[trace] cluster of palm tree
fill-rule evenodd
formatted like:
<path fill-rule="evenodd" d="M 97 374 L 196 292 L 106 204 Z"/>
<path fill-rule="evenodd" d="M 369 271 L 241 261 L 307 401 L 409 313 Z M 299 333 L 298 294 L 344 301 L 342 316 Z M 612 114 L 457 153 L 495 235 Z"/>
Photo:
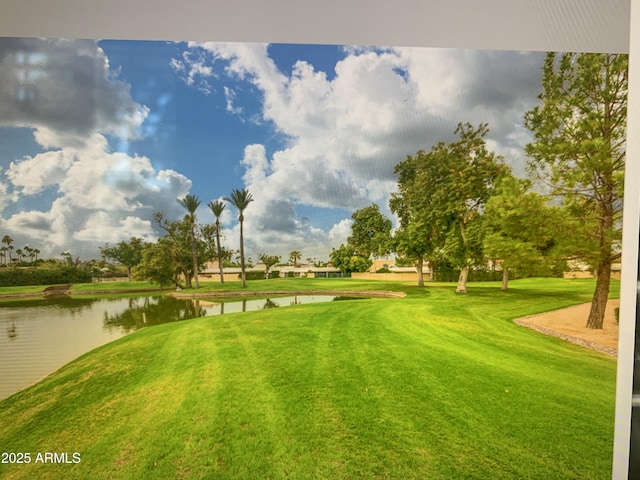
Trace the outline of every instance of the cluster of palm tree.
<path fill-rule="evenodd" d="M 246 189 L 234 189 L 231 193 L 229 197 L 224 197 L 224 200 L 232 204 L 239 212 L 240 235 L 240 251 L 242 287 L 246 288 L 246 283 L 243 224 L 244 220 L 244 211 L 253 200 L 251 193 Z M 189 194 L 183 198 L 177 200 L 180 205 L 187 210 L 191 229 L 191 241 L 194 278 L 195 289 L 199 288 L 197 252 L 195 235 L 196 219 L 195 213 L 201 202 L 196 195 Z M 220 240 L 220 217 L 227 205 L 224 202 L 218 200 L 208 203 L 209 207 L 216 218 L 216 244 L 219 261 L 222 257 L 222 250 Z M 219 263 L 221 282 L 224 282 L 223 273 L 222 260 Z"/>
<path fill-rule="evenodd" d="M 37 261 L 40 250 L 36 248 L 31 248 L 30 246 L 26 245 L 21 249 L 14 249 L 13 243 L 15 241 L 8 235 L 4 235 L 1 241 L 2 245 L 0 248 L 0 257 L 3 265 L 8 265 L 12 263 L 16 260 L 21 262 L 28 261 L 30 262 Z M 16 255 L 18 255 L 17 259 L 13 257 L 14 250 Z"/>

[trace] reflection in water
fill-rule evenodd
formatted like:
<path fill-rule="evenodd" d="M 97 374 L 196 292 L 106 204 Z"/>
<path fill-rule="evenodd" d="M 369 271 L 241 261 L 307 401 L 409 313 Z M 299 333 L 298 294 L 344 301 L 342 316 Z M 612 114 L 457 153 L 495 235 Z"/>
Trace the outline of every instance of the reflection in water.
<path fill-rule="evenodd" d="M 274 301 L 270 299 L 266 299 L 264 304 L 263 309 L 268 309 L 275 308 L 279 307 L 279 304 L 278 304 Z"/>
<path fill-rule="evenodd" d="M 206 310 L 200 306 L 198 301 L 184 300 L 176 299 L 172 297 L 163 296 L 161 297 L 141 297 L 129 299 L 129 305 L 126 310 L 116 313 L 109 314 L 106 310 L 104 316 L 103 323 L 106 328 L 110 330 L 117 327 L 128 333 L 143 327 L 201 317 L 206 315 Z"/>
<path fill-rule="evenodd" d="M 13 340 L 14 339 L 17 337 L 17 330 L 14 322 L 12 322 L 10 326 L 7 328 L 7 332 L 8 338 Z"/>

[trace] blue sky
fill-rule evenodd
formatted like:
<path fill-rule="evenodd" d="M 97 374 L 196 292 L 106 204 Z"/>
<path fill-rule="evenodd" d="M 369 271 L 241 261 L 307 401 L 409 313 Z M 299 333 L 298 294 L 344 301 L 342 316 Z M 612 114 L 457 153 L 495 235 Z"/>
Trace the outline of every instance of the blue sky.
<path fill-rule="evenodd" d="M 17 249 L 25 245 L 40 249 L 47 257 L 66 251 L 83 258 L 97 257 L 100 246 L 136 236 L 152 241 L 159 235 L 150 220 L 153 211 L 162 211 L 174 219 L 184 214 L 175 199 L 192 192 L 203 201 L 197 217 L 202 224 L 214 221 L 206 203 L 229 194 L 233 188 L 249 188 L 255 200 L 246 211 L 247 250 L 254 259 L 262 252 L 286 257 L 291 250 L 301 250 L 304 257 L 323 259 L 349 235 L 351 212 L 375 202 L 388 214 L 387 201 L 395 186 L 393 166 L 419 149 L 428 149 L 440 140 L 451 141 L 457 122 L 490 123 L 489 145 L 520 173 L 525 161 L 522 149 L 531 136 L 521 125 L 524 112 L 536 104 L 544 54 L 525 52 L 271 44 L 17 39 L 0 38 L 0 193 L 0 232 L 11 236 Z M 227 248 L 237 248 L 238 226 L 232 206 L 222 218 Z"/>

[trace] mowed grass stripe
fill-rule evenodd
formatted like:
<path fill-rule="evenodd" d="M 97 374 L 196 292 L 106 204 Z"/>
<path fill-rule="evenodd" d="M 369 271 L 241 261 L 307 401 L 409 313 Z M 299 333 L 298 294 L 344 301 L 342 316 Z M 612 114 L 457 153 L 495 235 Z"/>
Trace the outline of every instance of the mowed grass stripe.
<path fill-rule="evenodd" d="M 450 287 L 434 287 L 419 291 L 407 288 L 407 298 L 358 300 L 299 306 L 186 321 L 142 330 L 87 354 L 39 384 L 0 403 L 0 419 L 20 418 L 19 422 L 0 422 L 0 443 L 5 448 L 50 451 L 81 451 L 81 465 L 0 467 L 7 478 L 85 478 L 90 471 L 92 478 L 581 478 L 606 478 L 610 476 L 615 386 L 615 360 L 538 334 L 510 323 L 513 310 L 525 315 L 538 309 L 540 294 L 534 281 L 508 294 L 509 300 L 493 285 L 466 297 L 455 296 Z M 544 305 L 555 309 L 589 297 L 580 284 L 577 292 L 551 296 Z"/>

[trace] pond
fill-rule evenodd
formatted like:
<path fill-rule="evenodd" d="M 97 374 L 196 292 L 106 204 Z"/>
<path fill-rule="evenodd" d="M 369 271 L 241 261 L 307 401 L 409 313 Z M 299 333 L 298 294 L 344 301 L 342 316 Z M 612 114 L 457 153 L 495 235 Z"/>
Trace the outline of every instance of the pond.
<path fill-rule="evenodd" d="M 0 400 L 40 380 L 50 373 L 86 352 L 141 328 L 166 323 L 201 317 L 264 309 L 297 304 L 332 301 L 341 297 L 322 295 L 303 295 L 256 300 L 252 299 L 230 302 L 217 302 L 175 298 L 167 296 L 142 296 L 112 299 L 88 299 L 64 297 L 45 299 L 1 302 L 0 307 Z"/>

